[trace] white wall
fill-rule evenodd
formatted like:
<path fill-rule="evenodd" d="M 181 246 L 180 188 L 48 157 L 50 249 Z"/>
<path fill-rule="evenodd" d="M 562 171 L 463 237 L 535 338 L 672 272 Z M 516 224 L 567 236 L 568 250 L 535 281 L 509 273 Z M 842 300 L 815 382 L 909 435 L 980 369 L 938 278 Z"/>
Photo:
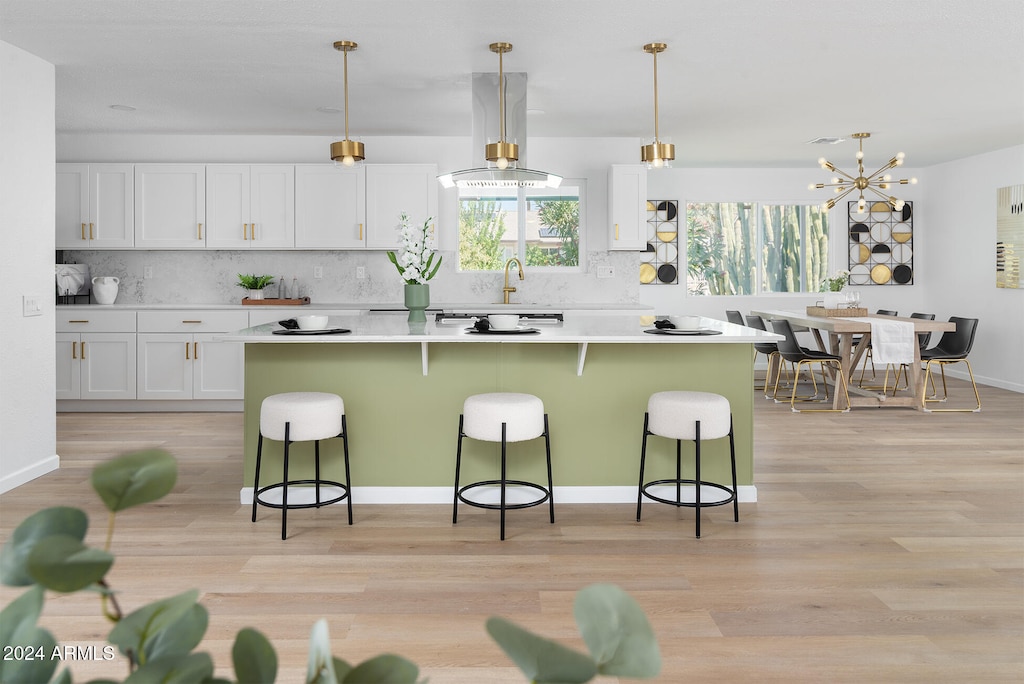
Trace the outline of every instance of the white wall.
<path fill-rule="evenodd" d="M 53 227 L 55 172 L 55 67 L 13 46 L 0 41 L 0 225 L 5 229 L 0 259 L 3 286 L 0 290 L 0 320 L 5 321 L 0 331 L 0 493 L 59 467 L 56 451 L 54 339 L 55 328 L 53 259 L 55 239 Z M 22 317 L 22 296 L 37 296 L 43 311 L 41 316 Z"/>
<path fill-rule="evenodd" d="M 996 195 L 997 188 L 1024 183 L 1024 146 L 1018 146 L 929 168 L 928 183 L 923 187 L 926 205 L 930 208 L 927 228 L 930 239 L 918 249 L 920 262 L 928 266 L 925 307 L 942 319 L 954 315 L 979 319 L 978 330 L 970 359 L 977 381 L 1024 393 L 1024 358 L 1021 353 L 1024 343 L 1024 289 L 999 289 L 995 285 Z M 915 223 L 915 243 L 918 228 Z"/>

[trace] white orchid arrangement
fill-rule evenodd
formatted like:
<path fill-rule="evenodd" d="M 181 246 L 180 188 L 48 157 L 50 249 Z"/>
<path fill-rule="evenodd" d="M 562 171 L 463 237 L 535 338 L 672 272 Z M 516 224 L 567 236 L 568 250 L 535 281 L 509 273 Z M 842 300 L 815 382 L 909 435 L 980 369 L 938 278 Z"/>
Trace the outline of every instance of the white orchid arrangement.
<path fill-rule="evenodd" d="M 424 284 L 435 276 L 441 264 L 442 257 L 436 254 L 430 229 L 430 223 L 433 217 L 428 217 L 421 227 L 410 226 L 407 214 L 403 211 L 400 216 L 401 248 L 401 256 L 397 256 L 393 251 L 388 251 L 387 255 L 389 259 L 395 266 L 406 284 Z"/>

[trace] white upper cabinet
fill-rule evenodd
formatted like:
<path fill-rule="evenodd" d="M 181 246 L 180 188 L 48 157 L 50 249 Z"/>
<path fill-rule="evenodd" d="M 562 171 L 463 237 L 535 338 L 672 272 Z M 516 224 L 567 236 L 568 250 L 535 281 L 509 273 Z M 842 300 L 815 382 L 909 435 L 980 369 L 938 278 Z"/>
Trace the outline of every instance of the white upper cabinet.
<path fill-rule="evenodd" d="M 366 222 L 367 228 L 366 249 L 397 249 L 400 245 L 399 218 L 402 211 L 407 214 L 412 225 L 420 225 L 429 218 L 437 221 L 437 166 L 430 164 L 389 164 L 385 165 L 366 165 Z"/>
<path fill-rule="evenodd" d="M 306 249 L 345 250 L 366 248 L 365 167 L 348 167 L 330 164 L 310 164 L 295 166 L 295 249 Z"/>
<path fill-rule="evenodd" d="M 290 249 L 294 247 L 295 224 L 295 197 L 294 166 L 290 165 L 206 165 L 206 247 L 213 249 Z"/>
<path fill-rule="evenodd" d="M 647 170 L 644 164 L 632 164 L 628 165 L 612 165 L 609 176 L 609 231 L 608 242 L 610 250 L 643 250 L 646 245 Z"/>
<path fill-rule="evenodd" d="M 135 247 L 141 249 L 167 249 L 174 250 L 205 249 L 207 238 L 205 164 L 137 164 L 135 170 Z"/>
<path fill-rule="evenodd" d="M 56 164 L 56 249 L 117 249 L 130 248 L 134 246 L 133 187 L 133 164 L 62 164 Z"/>

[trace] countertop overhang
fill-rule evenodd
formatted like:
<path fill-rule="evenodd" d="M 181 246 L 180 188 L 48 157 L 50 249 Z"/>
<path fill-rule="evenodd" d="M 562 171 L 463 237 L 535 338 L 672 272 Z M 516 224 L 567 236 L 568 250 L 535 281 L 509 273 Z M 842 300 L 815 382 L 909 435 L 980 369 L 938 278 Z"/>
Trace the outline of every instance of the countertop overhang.
<path fill-rule="evenodd" d="M 215 336 L 217 340 L 240 342 L 248 344 L 295 344 L 420 343 L 423 375 L 428 375 L 428 348 L 430 343 L 553 344 L 577 344 L 577 375 L 583 375 L 588 344 L 749 344 L 782 340 L 779 335 L 701 316 L 700 328 L 718 332 L 711 335 L 674 335 L 650 334 L 643 331 L 652 328 L 652 316 L 574 314 L 558 325 L 538 325 L 536 334 L 482 334 L 470 332 L 471 326 L 463 324 L 442 324 L 432 321 L 424 323 L 410 323 L 402 315 L 386 314 L 368 314 L 362 315 L 329 317 L 328 328 L 343 328 L 351 331 L 343 334 L 304 335 L 274 334 L 274 330 L 284 329 L 279 324 L 271 323 L 252 327 L 233 333 Z"/>

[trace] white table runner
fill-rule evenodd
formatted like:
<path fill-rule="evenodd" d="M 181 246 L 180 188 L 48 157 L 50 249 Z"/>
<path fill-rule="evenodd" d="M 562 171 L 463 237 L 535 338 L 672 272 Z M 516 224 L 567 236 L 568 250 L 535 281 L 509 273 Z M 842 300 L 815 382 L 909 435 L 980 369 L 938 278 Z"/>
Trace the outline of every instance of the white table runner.
<path fill-rule="evenodd" d="M 911 364 L 914 360 L 914 346 L 917 342 L 913 323 L 904 321 L 890 320 L 886 317 L 875 317 L 873 318 L 861 318 L 851 319 L 870 323 L 871 329 L 871 337 L 872 357 L 875 363 L 886 364 Z"/>

